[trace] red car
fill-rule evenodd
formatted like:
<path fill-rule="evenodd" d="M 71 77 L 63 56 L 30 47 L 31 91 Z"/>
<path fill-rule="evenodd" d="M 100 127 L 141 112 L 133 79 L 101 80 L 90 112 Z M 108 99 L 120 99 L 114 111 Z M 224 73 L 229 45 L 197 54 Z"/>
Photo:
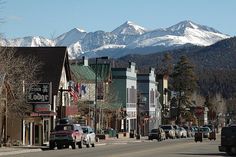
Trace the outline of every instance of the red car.
<path fill-rule="evenodd" d="M 75 149 L 77 144 L 79 148 L 82 148 L 83 136 L 83 131 L 80 125 L 78 124 L 58 124 L 60 125 L 56 125 L 55 129 L 50 133 L 50 137 L 49 146 L 50 149 L 54 149 L 56 146 L 58 150 L 64 147 L 67 148 L 69 148 L 70 145 L 73 149 Z"/>

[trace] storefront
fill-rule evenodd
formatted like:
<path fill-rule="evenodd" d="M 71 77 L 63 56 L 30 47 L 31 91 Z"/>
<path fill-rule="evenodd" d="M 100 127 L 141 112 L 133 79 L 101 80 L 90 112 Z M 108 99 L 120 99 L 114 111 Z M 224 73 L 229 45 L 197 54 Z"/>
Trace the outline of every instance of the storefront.
<path fill-rule="evenodd" d="M 45 144 L 49 141 L 49 137 L 51 129 L 52 117 L 57 113 L 51 112 L 47 112 L 49 113 L 44 112 L 41 113 L 31 113 L 30 117 L 24 119 L 22 125 L 23 123 L 22 129 L 23 127 L 23 145 L 41 145 Z"/>
<path fill-rule="evenodd" d="M 49 141 L 49 137 L 51 128 L 51 123 L 52 125 L 53 118 L 56 114 L 56 112 L 51 111 L 51 96 L 52 84 L 50 83 L 40 83 L 38 84 L 32 84 L 27 87 L 27 103 L 31 104 L 33 107 L 33 112 L 27 117 L 23 119 L 22 127 L 23 133 L 22 137 L 23 145 L 41 145 L 45 144 Z"/>

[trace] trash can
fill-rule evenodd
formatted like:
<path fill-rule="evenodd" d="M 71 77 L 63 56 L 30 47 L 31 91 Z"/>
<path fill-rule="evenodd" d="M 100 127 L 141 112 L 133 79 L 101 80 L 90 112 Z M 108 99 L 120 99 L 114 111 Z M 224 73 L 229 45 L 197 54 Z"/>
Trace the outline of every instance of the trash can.
<path fill-rule="evenodd" d="M 117 133 L 116 130 L 113 129 L 112 132 L 112 137 L 116 137 Z"/>
<path fill-rule="evenodd" d="M 112 129 L 111 129 L 108 131 L 109 137 L 116 137 L 116 130 Z"/>
<path fill-rule="evenodd" d="M 194 138 L 195 142 L 199 141 L 202 142 L 203 138 L 203 133 L 201 132 L 196 132 Z"/>
<path fill-rule="evenodd" d="M 130 130 L 130 138 L 134 138 L 135 132 L 134 134 L 134 130 Z"/>

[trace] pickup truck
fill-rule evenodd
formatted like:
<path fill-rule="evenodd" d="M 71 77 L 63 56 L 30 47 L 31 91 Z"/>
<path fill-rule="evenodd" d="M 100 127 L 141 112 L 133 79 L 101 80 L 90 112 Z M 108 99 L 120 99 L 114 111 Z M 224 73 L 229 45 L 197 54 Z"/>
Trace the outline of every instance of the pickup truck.
<path fill-rule="evenodd" d="M 221 133 L 221 145 L 219 147 L 219 151 L 221 152 L 225 152 L 230 155 L 232 155 L 236 154 L 236 125 L 230 125 L 232 126 L 224 127 L 222 128 Z"/>
<path fill-rule="evenodd" d="M 51 149 L 55 149 L 53 148 L 57 147 L 57 149 L 62 149 L 63 147 L 67 148 L 71 145 L 72 149 L 75 149 L 77 144 L 79 148 L 82 148 L 83 140 L 83 131 L 80 125 L 78 124 L 57 124 L 55 128 L 50 134 L 49 148 Z"/>

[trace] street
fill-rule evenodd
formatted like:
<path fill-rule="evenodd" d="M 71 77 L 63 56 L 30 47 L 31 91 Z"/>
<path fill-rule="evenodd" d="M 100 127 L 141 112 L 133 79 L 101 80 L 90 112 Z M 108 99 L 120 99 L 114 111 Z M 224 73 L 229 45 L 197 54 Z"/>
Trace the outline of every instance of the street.
<path fill-rule="evenodd" d="M 71 148 L 67 149 L 57 150 L 45 150 L 45 151 L 29 153 L 13 155 L 8 155 L 8 157 L 41 157 L 45 156 L 50 157 L 78 157 L 76 156 L 85 157 L 94 157 L 92 156 L 101 157 L 154 157 L 158 156 L 165 157 L 181 157 L 185 156 L 188 157 L 207 156 L 214 157 L 227 156 L 227 155 L 218 151 L 218 146 L 220 142 L 219 138 L 215 141 L 211 141 L 205 138 L 204 141 L 195 143 L 193 138 L 186 138 L 188 139 L 183 139 L 167 140 L 160 142 L 155 140 L 151 141 L 146 140 L 142 142 L 114 143 L 112 144 L 96 146 L 95 148 L 87 148 L 72 150 Z"/>

